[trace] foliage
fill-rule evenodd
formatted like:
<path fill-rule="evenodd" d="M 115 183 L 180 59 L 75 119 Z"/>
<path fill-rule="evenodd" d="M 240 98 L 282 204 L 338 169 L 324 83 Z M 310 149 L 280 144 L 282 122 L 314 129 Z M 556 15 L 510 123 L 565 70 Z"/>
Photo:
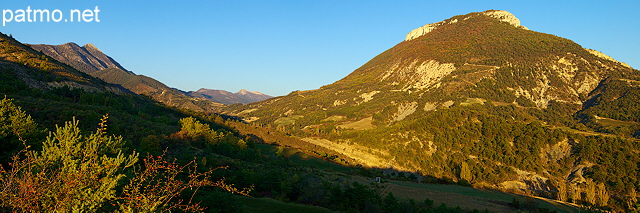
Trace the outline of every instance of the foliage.
<path fill-rule="evenodd" d="M 167 162 L 163 156 L 149 156 L 143 160 L 144 164 L 142 167 L 145 168 L 137 173 L 124 188 L 121 196 L 117 200 L 117 205 L 120 211 L 125 212 L 171 212 L 172 209 L 181 209 L 185 211 L 191 211 L 198 212 L 206 209 L 198 204 L 194 204 L 192 201 L 194 195 L 201 187 L 212 186 L 221 188 L 229 192 L 236 193 L 247 197 L 252 189 L 239 190 L 228 184 L 223 179 L 213 182 L 209 179 L 212 170 L 202 173 L 198 172 L 197 164 L 193 161 L 185 165 L 179 165 L 174 162 Z M 188 190 L 193 194 L 186 203 L 181 199 L 181 193 Z M 183 174 L 188 177 L 182 178 Z"/>
<path fill-rule="evenodd" d="M 54 211 L 59 212 L 82 212 L 113 211 L 117 209 L 124 212 L 167 212 L 173 209 L 181 209 L 185 211 L 200 211 L 204 208 L 189 201 L 183 201 L 183 192 L 189 191 L 192 195 L 201 187 L 216 187 L 237 194 L 248 195 L 251 189 L 238 190 L 223 179 L 215 182 L 210 180 L 211 171 L 199 172 L 194 161 L 181 166 L 174 162 L 168 162 L 161 156 L 156 157 L 150 156 L 143 160 L 144 164 L 131 171 L 138 160 L 138 153 L 124 154 L 122 137 L 108 136 L 106 132 L 107 116 L 104 116 L 97 129 L 93 134 L 83 135 L 78 127 L 78 121 L 67 122 L 64 127 L 58 127 L 55 132 L 50 134 L 42 146 L 42 151 L 25 150 L 14 156 L 9 169 L 0 168 L 0 205 L 7 210 L 30 212 Z M 128 184 L 123 186 L 126 179 Z"/>
<path fill-rule="evenodd" d="M 0 150 L 2 150 L 0 154 L 0 162 L 7 162 L 13 154 L 27 145 L 26 143 L 28 139 L 34 137 L 40 132 L 35 121 L 18 106 L 14 105 L 13 100 L 4 98 L 0 101 Z"/>
<path fill-rule="evenodd" d="M 124 170 L 134 164 L 137 160 L 137 153 L 126 155 L 121 152 L 119 148 L 122 144 L 122 138 L 106 136 L 105 128 L 106 116 L 105 116 L 98 130 L 89 136 L 84 136 L 80 134 L 77 121 L 67 122 L 64 127 L 58 128 L 55 133 L 51 133 L 43 145 L 43 151 L 29 151 L 24 159 L 15 156 L 11 171 L 2 171 L 2 190 L 0 197 L 5 207 L 22 211 L 59 211 L 63 212 L 96 211 L 105 205 L 110 200 L 115 199 L 118 182 L 125 177 Z"/>

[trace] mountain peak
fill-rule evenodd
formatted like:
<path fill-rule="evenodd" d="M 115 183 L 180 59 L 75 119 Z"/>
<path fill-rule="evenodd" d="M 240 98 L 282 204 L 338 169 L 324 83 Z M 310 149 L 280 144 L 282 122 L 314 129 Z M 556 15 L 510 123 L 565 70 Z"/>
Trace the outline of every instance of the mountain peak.
<path fill-rule="evenodd" d="M 85 49 L 92 49 L 102 52 L 101 50 L 97 48 L 94 44 L 90 43 L 86 44 L 83 46 Z"/>
<path fill-rule="evenodd" d="M 45 44 L 29 45 L 34 49 L 42 52 L 57 60 L 67 64 L 83 72 L 90 74 L 97 71 L 109 68 L 115 68 L 127 71 L 126 69 L 113 59 L 104 53 L 93 44 L 91 43 L 86 44 L 82 47 L 72 41 L 61 45 L 49 45 Z"/>
<path fill-rule="evenodd" d="M 255 91 L 249 91 L 245 89 L 242 89 L 239 91 L 235 93 L 241 95 L 252 94 L 263 95 L 265 94 Z"/>
<path fill-rule="evenodd" d="M 229 105 L 239 103 L 246 104 L 260 101 L 268 99 L 273 97 L 259 92 L 254 92 L 243 89 L 235 93 L 233 93 L 223 90 L 215 90 L 202 88 L 197 91 L 193 92 L 188 92 L 188 95 L 192 97 L 201 98 L 207 99 L 215 102 Z"/>
<path fill-rule="evenodd" d="M 251 92 L 245 89 L 242 89 L 235 94 L 244 94 L 251 93 Z"/>
<path fill-rule="evenodd" d="M 455 24 L 459 21 L 465 21 L 474 17 L 478 15 L 483 15 L 494 18 L 502 22 L 508 23 L 516 27 L 528 29 L 520 24 L 520 20 L 511 13 L 507 11 L 501 10 L 488 10 L 483 12 L 477 13 L 472 13 L 462 16 L 462 20 L 459 18 L 454 17 L 440 22 L 428 24 L 421 27 L 413 30 L 406 35 L 405 41 L 408 41 L 417 38 L 430 32 L 434 30 L 443 25 L 451 24 Z"/>

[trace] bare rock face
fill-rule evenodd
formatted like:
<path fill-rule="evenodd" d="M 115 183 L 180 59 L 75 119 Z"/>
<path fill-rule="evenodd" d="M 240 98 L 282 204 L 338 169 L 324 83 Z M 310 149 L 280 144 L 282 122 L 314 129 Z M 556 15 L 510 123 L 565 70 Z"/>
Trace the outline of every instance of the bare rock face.
<path fill-rule="evenodd" d="M 512 14 L 509 12 L 501 10 L 488 10 L 490 11 L 485 11 L 481 13 L 480 14 L 495 18 L 503 22 L 509 23 L 510 24 L 516 27 L 525 27 L 520 25 L 520 20 Z"/>
<path fill-rule="evenodd" d="M 406 36 L 405 41 L 408 41 L 416 38 L 426 34 L 436 29 L 437 27 L 448 24 L 452 24 L 458 22 L 458 18 L 450 21 L 444 21 L 425 25 L 419 28 L 413 30 L 409 33 Z"/>
<path fill-rule="evenodd" d="M 128 71 L 113 59 L 105 54 L 94 45 L 90 43 L 81 47 L 75 43 L 70 42 L 62 45 L 49 45 L 45 44 L 29 45 L 34 49 L 43 53 L 59 61 L 69 65 L 80 71 L 90 74 L 100 70 L 111 68 L 115 68 Z"/>
<path fill-rule="evenodd" d="M 491 17 L 499 20 L 500 21 L 508 23 L 516 27 L 521 27 L 519 28 L 528 29 L 525 27 L 520 25 L 520 20 L 513 15 L 509 12 L 501 10 L 488 10 L 475 15 L 483 15 Z M 413 30 L 406 35 L 405 41 L 411 40 L 426 34 L 436 29 L 440 26 L 450 24 L 454 24 L 462 20 L 454 19 L 450 19 L 444 21 L 425 25 L 419 28 Z M 466 20 L 473 17 L 467 17 L 463 20 Z"/>

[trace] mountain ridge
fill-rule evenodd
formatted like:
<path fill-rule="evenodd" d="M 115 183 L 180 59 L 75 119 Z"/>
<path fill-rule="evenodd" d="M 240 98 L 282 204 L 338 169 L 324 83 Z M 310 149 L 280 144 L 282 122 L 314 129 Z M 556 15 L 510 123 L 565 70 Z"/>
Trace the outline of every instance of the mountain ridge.
<path fill-rule="evenodd" d="M 81 89 L 90 92 L 111 92 L 120 94 L 129 93 L 129 91 L 119 86 L 110 84 L 97 78 L 93 78 L 89 75 L 42 53 L 28 45 L 26 45 L 7 35 L 0 33 L 0 67 L 7 72 L 2 73 L 9 75 L 6 79 L 13 79 L 14 77 L 27 84 L 29 88 L 42 89 L 51 89 L 60 88 Z"/>
<path fill-rule="evenodd" d="M 29 46 L 57 60 L 67 64 L 83 72 L 104 80 L 110 83 L 120 85 L 138 94 L 144 94 L 152 96 L 156 100 L 172 106 L 186 108 L 198 111 L 213 111 L 222 106 L 216 103 L 227 104 L 234 104 L 239 103 L 246 104 L 271 98 L 271 96 L 255 92 L 250 92 L 244 89 L 235 94 L 226 91 L 210 92 L 205 91 L 185 92 L 172 88 L 157 80 L 147 76 L 139 75 L 127 70 L 115 60 L 104 53 L 93 44 L 89 43 L 82 46 L 72 42 L 69 42 L 61 45 L 53 45 L 41 44 Z M 217 104 L 207 104 L 205 100 L 214 102 Z"/>
<path fill-rule="evenodd" d="M 247 104 L 262 101 L 273 97 L 259 92 L 242 89 L 235 93 L 233 93 L 223 90 L 217 90 L 201 88 L 200 90 L 187 92 L 188 95 L 193 97 L 204 98 L 216 102 L 229 105 L 238 103 L 243 104 Z"/>
<path fill-rule="evenodd" d="M 35 49 L 40 51 L 62 62 L 70 65 L 83 72 L 90 74 L 96 71 L 109 68 L 117 68 L 126 71 L 128 71 L 115 60 L 105 54 L 94 45 L 90 43 L 81 47 L 77 43 L 69 42 L 64 44 L 58 45 L 36 44 L 30 46 Z"/>
<path fill-rule="evenodd" d="M 73 42 L 60 45 L 50 45 L 42 44 L 29 46 L 59 61 L 66 63 L 75 68 L 83 72 L 113 84 L 120 85 L 136 94 L 147 95 L 151 97 L 155 100 L 171 106 L 199 111 L 215 111 L 222 106 L 221 104 L 188 96 L 180 91 L 172 88 L 157 80 L 147 76 L 139 75 L 127 70 L 116 61 L 104 53 L 93 44 L 87 44 L 81 47 Z"/>

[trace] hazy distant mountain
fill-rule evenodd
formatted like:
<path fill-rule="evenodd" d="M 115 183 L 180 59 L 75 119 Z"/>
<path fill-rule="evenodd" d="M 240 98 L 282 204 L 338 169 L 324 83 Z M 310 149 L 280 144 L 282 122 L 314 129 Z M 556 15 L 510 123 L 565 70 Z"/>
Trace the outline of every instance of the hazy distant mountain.
<path fill-rule="evenodd" d="M 640 135 L 640 72 L 597 51 L 586 49 L 570 40 L 553 35 L 532 31 L 520 25 L 520 21 L 510 12 L 492 10 L 455 16 L 441 22 L 426 25 L 410 32 L 402 42 L 377 56 L 341 80 L 315 90 L 293 92 L 289 95 L 242 106 L 230 106 L 228 113 L 242 117 L 247 121 L 274 128 L 299 137 L 313 145 L 334 150 L 357 160 L 363 166 L 378 168 L 391 168 L 452 180 L 464 180 L 477 185 L 534 193 L 543 196 L 557 190 L 552 183 L 561 184 L 584 190 L 586 178 L 606 185 L 614 193 L 625 193 L 625 183 L 640 181 L 637 165 L 640 161 L 637 142 Z"/>
<path fill-rule="evenodd" d="M 202 88 L 197 91 L 193 91 L 186 93 L 193 97 L 204 98 L 212 101 L 229 105 L 238 103 L 245 104 L 262 101 L 268 99 L 273 97 L 259 92 L 254 92 L 243 89 L 235 93 L 233 93 L 223 90 L 218 90 L 206 89 Z"/>
<path fill-rule="evenodd" d="M 44 44 L 34 45 L 30 46 L 59 61 L 66 63 L 75 68 L 110 83 L 120 85 L 134 93 L 147 95 L 158 101 L 168 105 L 183 108 L 200 111 L 214 110 L 223 105 L 208 101 L 191 97 L 156 80 L 150 77 L 135 74 L 135 73 L 128 71 L 113 59 L 102 52 L 92 44 L 88 44 L 81 47 L 74 43 L 68 43 L 61 45 L 48 45 Z"/>

